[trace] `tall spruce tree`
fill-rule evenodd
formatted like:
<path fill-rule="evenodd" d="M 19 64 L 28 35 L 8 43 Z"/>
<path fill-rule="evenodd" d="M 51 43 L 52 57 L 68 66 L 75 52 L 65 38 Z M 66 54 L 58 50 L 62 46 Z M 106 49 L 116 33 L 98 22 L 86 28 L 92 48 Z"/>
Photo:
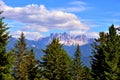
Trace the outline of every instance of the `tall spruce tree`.
<path fill-rule="evenodd" d="M 13 79 L 11 75 L 12 60 L 13 59 L 9 59 L 12 57 L 12 53 L 10 53 L 6 52 L 6 47 L 8 43 L 8 40 L 10 36 L 9 37 L 9 32 L 7 30 L 9 29 L 5 23 L 3 21 L 4 18 L 2 18 L 4 17 L 0 18 L 0 80 L 9 80 Z M 3 12 L 0 12 L 0 16 L 1 14 Z"/>
<path fill-rule="evenodd" d="M 41 72 L 39 71 L 41 71 L 41 67 L 39 67 L 39 63 L 38 60 L 35 59 L 35 54 L 33 49 L 31 49 L 31 50 L 27 52 L 27 56 L 25 57 L 27 69 L 28 75 L 28 80 L 40 80 L 42 76 Z"/>
<path fill-rule="evenodd" d="M 20 38 L 18 40 L 16 44 L 15 45 L 14 54 L 15 52 L 16 57 L 16 61 L 14 65 L 13 74 L 16 80 L 33 80 L 39 78 L 40 76 L 39 77 L 40 72 L 37 64 L 37 60 L 35 58 L 34 52 L 32 48 L 32 50 L 28 50 L 26 46 L 25 37 L 23 33 L 22 33 Z"/>
<path fill-rule="evenodd" d="M 96 42 L 92 45 L 93 47 L 92 65 L 92 77 L 96 80 L 119 80 L 118 78 L 120 77 L 117 75 L 119 71 L 118 72 L 119 68 L 118 65 L 120 53 L 119 54 L 120 48 L 120 44 L 119 46 L 120 40 L 120 38 L 116 31 L 116 28 L 115 30 L 114 25 L 112 25 L 109 29 L 109 33 L 107 33 L 101 32 L 100 34 L 100 38 L 99 38 L 95 40 Z"/>
<path fill-rule="evenodd" d="M 118 73 L 117 74 L 119 77 L 118 77 L 118 80 L 120 80 L 120 52 L 119 51 L 120 51 L 120 47 L 119 46 L 117 47 L 117 50 L 118 50 L 118 64 L 117 64 L 118 69 L 117 70 L 118 70 Z M 119 26 L 118 33 L 120 31 L 120 27 Z M 120 41 L 120 38 L 117 40 Z M 118 42 L 118 46 L 120 42 Z M 120 33 L 118 34 L 119 35 Z M 119 36 L 120 37 L 120 36 Z"/>
<path fill-rule="evenodd" d="M 91 73 L 91 69 L 86 66 L 84 66 L 83 68 L 83 72 L 82 76 L 83 74 L 82 80 L 91 80 L 92 79 L 90 73 Z"/>
<path fill-rule="evenodd" d="M 24 34 L 22 33 L 20 38 L 18 40 L 16 44 L 15 43 L 15 47 L 14 51 L 16 56 L 16 60 L 14 65 L 13 74 L 16 80 L 26 80 L 27 77 L 28 79 L 27 73 L 27 69 L 26 62 L 25 58 L 27 51 L 26 45 L 25 38 Z"/>
<path fill-rule="evenodd" d="M 74 80 L 82 80 L 83 78 L 83 65 L 81 61 L 81 57 L 80 46 L 78 44 L 75 52 L 74 55 L 73 64 L 73 68 L 72 66 Z"/>
<path fill-rule="evenodd" d="M 109 40 L 105 43 L 107 43 L 106 50 L 105 48 L 104 53 L 106 53 L 106 58 L 107 70 L 105 71 L 106 79 L 109 80 L 119 80 L 119 76 L 117 75 L 119 71 L 117 70 L 120 69 L 118 66 L 118 65 L 120 54 L 119 50 L 120 52 L 120 47 L 119 42 L 120 44 L 120 38 L 116 31 L 116 28 L 114 28 L 114 25 L 110 25 L 112 26 L 109 28 L 108 39 Z"/>
<path fill-rule="evenodd" d="M 70 63 L 70 59 L 68 55 L 64 49 L 63 48 L 61 44 L 60 44 L 58 39 L 53 39 L 53 41 L 47 46 L 46 50 L 44 50 L 42 51 L 46 54 L 42 57 L 43 62 L 42 62 L 44 70 L 43 68 L 43 76 L 49 80 L 70 80 L 71 78 L 69 69 Z"/>
<path fill-rule="evenodd" d="M 92 77 L 96 80 L 101 80 L 101 79 L 105 80 L 105 75 L 104 70 L 105 72 L 104 68 L 105 70 L 104 66 L 105 62 L 105 55 L 103 51 L 103 46 L 107 45 L 106 44 L 105 41 L 106 43 L 106 34 L 103 32 L 102 32 L 99 34 L 100 38 L 94 40 L 96 41 L 92 44 L 93 50 L 93 56 L 91 57 L 92 59 L 91 64 L 92 70 L 92 74 L 91 72 Z"/>

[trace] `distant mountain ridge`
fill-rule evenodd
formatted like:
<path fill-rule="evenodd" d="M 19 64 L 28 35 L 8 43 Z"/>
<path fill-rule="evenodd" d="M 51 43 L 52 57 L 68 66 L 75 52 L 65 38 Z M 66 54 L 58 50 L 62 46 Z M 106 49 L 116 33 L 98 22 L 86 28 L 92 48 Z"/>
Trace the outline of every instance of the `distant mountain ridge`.
<path fill-rule="evenodd" d="M 68 46 L 75 45 L 80 44 L 78 45 L 83 45 L 88 43 L 88 39 L 87 36 L 83 35 L 79 35 L 75 36 L 69 34 L 65 32 L 63 33 L 54 33 L 56 34 L 52 33 L 50 34 L 51 35 L 45 38 L 46 40 L 47 38 L 49 43 L 50 42 L 54 39 L 52 38 L 58 38 L 59 39 L 61 44 Z M 44 40 L 45 39 L 43 39 L 43 40 Z"/>
<path fill-rule="evenodd" d="M 85 36 L 86 35 L 81 35 L 73 36 L 69 34 L 65 33 L 61 34 L 63 33 L 51 33 L 50 36 L 42 38 L 36 41 L 32 40 L 27 40 L 26 38 L 27 47 L 30 48 L 28 49 L 33 48 L 36 54 L 36 58 L 39 59 L 40 59 L 40 55 L 41 56 L 45 53 L 41 52 L 43 51 L 41 50 L 46 48 L 46 44 L 47 46 L 53 39 L 54 38 L 59 38 L 61 44 L 63 44 L 63 47 L 67 52 L 70 56 L 71 57 L 73 57 L 74 53 L 76 49 L 76 45 L 79 44 L 81 49 L 82 56 L 82 60 L 83 62 L 86 66 L 90 66 L 90 62 L 88 61 L 90 61 L 90 57 L 89 57 L 91 54 L 91 45 L 90 45 L 93 41 L 93 39 L 90 39 Z M 12 49 L 17 41 L 17 39 L 15 38 L 10 38 L 9 43 L 7 47 L 8 50 Z"/>

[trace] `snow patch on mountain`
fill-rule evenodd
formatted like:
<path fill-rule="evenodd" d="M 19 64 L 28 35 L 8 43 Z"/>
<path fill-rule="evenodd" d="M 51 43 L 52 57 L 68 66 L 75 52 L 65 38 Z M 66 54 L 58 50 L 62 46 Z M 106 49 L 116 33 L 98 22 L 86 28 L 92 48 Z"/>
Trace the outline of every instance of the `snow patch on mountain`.
<path fill-rule="evenodd" d="M 75 45 L 79 45 L 77 44 L 82 45 L 83 45 L 88 43 L 88 39 L 86 35 L 80 35 L 74 36 L 69 34 L 65 32 L 63 33 L 54 33 L 56 34 L 53 33 L 52 32 L 48 38 L 50 42 L 54 39 L 52 38 L 58 38 L 60 41 L 60 43 L 68 46 Z"/>

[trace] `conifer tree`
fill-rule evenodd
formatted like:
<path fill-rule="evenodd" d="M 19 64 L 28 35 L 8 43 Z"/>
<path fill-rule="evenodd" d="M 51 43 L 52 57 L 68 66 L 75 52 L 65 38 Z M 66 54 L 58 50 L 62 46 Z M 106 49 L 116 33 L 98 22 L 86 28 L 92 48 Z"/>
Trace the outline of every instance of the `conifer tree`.
<path fill-rule="evenodd" d="M 49 80 L 70 80 L 71 78 L 69 69 L 70 63 L 70 59 L 68 55 L 64 49 L 63 49 L 61 44 L 60 44 L 58 39 L 53 39 L 53 41 L 47 46 L 46 50 L 44 50 L 42 51 L 46 54 L 42 57 L 43 62 L 42 62 L 44 70 L 43 68 L 43 76 Z"/>
<path fill-rule="evenodd" d="M 107 54 L 106 55 L 106 59 L 105 59 L 107 66 L 107 70 L 105 71 L 106 79 L 109 80 L 119 80 L 119 76 L 116 74 L 120 71 L 117 70 L 120 69 L 118 65 L 120 54 L 119 50 L 120 52 L 120 47 L 119 42 L 120 44 L 120 38 L 116 31 L 116 28 L 114 28 L 114 25 L 111 25 L 110 29 L 109 27 L 108 40 L 106 43 L 107 43 L 106 50 L 105 48 L 104 53 L 109 53 Z"/>
<path fill-rule="evenodd" d="M 8 43 L 8 40 L 10 36 L 9 37 L 9 32 L 7 30 L 9 29 L 5 23 L 3 21 L 4 18 L 2 18 L 4 17 L 0 18 L 0 80 L 9 80 L 13 79 L 11 75 L 12 60 L 13 59 L 9 59 L 12 57 L 12 53 L 10 53 L 6 52 L 6 47 Z M 3 12 L 0 12 L 0 16 L 1 14 Z"/>
<path fill-rule="evenodd" d="M 96 41 L 93 45 L 94 50 L 93 48 L 92 64 L 92 77 L 96 80 L 119 80 L 118 78 L 120 77 L 117 75 L 119 71 L 118 72 L 119 68 L 118 65 L 120 53 L 119 54 L 120 48 L 120 44 L 119 46 L 120 40 L 120 38 L 116 31 L 116 28 L 115 30 L 114 25 L 112 25 L 109 29 L 109 33 L 103 33 L 105 32 L 100 33 L 100 38 L 98 39 L 96 39 Z"/>
<path fill-rule="evenodd" d="M 83 72 L 82 76 L 83 74 L 82 80 L 91 80 L 92 79 L 90 73 L 91 73 L 91 69 L 85 66 L 84 65 L 83 70 L 82 74 Z"/>
<path fill-rule="evenodd" d="M 91 57 L 92 59 L 91 64 L 92 70 L 92 74 L 91 72 L 92 77 L 96 80 L 101 80 L 101 79 L 105 80 L 105 75 L 104 70 L 105 72 L 104 68 L 105 70 L 104 66 L 105 62 L 105 55 L 103 51 L 103 46 L 107 44 L 105 43 L 106 41 L 106 34 L 103 32 L 102 32 L 99 34 L 100 38 L 94 40 L 96 41 L 92 44 L 93 50 L 93 56 Z"/>
<path fill-rule="evenodd" d="M 83 65 L 81 61 L 81 57 L 80 46 L 78 44 L 75 52 L 74 55 L 73 64 L 73 68 L 72 66 L 74 80 L 82 80 L 83 76 Z"/>
<path fill-rule="evenodd" d="M 27 51 L 26 45 L 25 38 L 24 34 L 22 33 L 20 38 L 18 40 L 16 44 L 15 45 L 15 49 L 14 49 L 16 57 L 16 60 L 14 66 L 13 74 L 16 80 L 26 80 L 27 76 L 28 78 L 27 73 L 27 68 L 25 58 Z"/>
<path fill-rule="evenodd" d="M 40 80 L 42 76 L 40 70 L 41 72 L 41 68 L 39 66 L 38 60 L 35 59 L 35 54 L 33 49 L 29 50 L 31 51 L 28 51 L 26 58 L 25 56 L 26 60 L 26 63 L 28 75 L 28 80 Z"/>
<path fill-rule="evenodd" d="M 22 33 L 20 38 L 18 40 L 15 46 L 14 52 L 16 56 L 16 61 L 14 65 L 13 74 L 16 80 L 34 80 L 35 78 L 39 78 L 39 76 L 40 72 L 37 64 L 37 60 L 35 58 L 34 52 L 32 48 L 32 50 L 28 50 L 26 46 L 25 37 L 23 33 Z"/>
<path fill-rule="evenodd" d="M 118 65 L 117 63 L 118 70 L 117 68 L 118 73 L 117 71 L 118 80 L 120 80 L 120 51 L 119 53 L 120 49 L 120 46 L 117 47 L 118 53 Z M 120 35 L 118 39 L 117 41 L 120 41 Z M 119 44 L 120 42 L 118 42 L 118 46 Z M 119 28 L 120 28 L 120 27 L 119 26 Z M 119 33 L 119 30 L 118 31 Z M 118 33 L 118 35 L 119 35 L 119 34 Z"/>

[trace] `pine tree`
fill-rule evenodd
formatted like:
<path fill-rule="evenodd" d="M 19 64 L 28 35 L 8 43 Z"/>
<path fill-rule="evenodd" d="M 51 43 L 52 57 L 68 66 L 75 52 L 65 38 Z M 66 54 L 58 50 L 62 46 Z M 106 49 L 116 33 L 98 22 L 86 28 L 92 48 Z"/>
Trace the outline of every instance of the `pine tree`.
<path fill-rule="evenodd" d="M 91 57 L 92 59 L 91 63 L 92 61 L 91 65 L 92 69 L 92 74 L 91 74 L 94 79 L 97 80 L 101 80 L 101 79 L 105 80 L 105 75 L 104 70 L 105 72 L 104 68 L 105 70 L 104 66 L 105 62 L 105 55 L 103 51 L 103 46 L 107 45 L 106 44 L 105 41 L 106 43 L 106 34 L 103 32 L 102 32 L 99 34 L 100 38 L 96 39 L 95 40 L 94 44 L 92 44 L 93 50 L 93 56 Z"/>
<path fill-rule="evenodd" d="M 27 73 L 27 68 L 25 58 L 27 51 L 26 45 L 25 38 L 24 34 L 22 33 L 20 38 L 18 40 L 16 44 L 15 45 L 15 49 L 14 50 L 16 57 L 16 61 L 14 65 L 14 67 L 13 74 L 16 80 L 26 80 L 27 76 L 28 78 Z"/>
<path fill-rule="evenodd" d="M 39 66 L 38 60 L 35 59 L 35 54 L 33 49 L 29 50 L 31 51 L 28 51 L 26 58 L 26 63 L 28 74 L 28 80 L 37 80 L 38 79 L 39 80 L 42 76 L 40 70 L 41 72 L 41 68 Z"/>
<path fill-rule="evenodd" d="M 12 56 L 12 54 L 7 52 L 6 51 L 6 47 L 8 43 L 9 38 L 10 36 L 9 37 L 9 32 L 7 30 L 9 29 L 5 23 L 3 21 L 4 18 L 2 18 L 4 17 L 0 18 L 0 80 L 9 80 L 13 79 L 11 75 L 11 74 L 12 60 L 10 59 Z M 1 11 L 0 14 L 2 13 Z"/>
<path fill-rule="evenodd" d="M 91 69 L 85 66 L 83 68 L 83 75 L 82 73 L 83 77 L 82 80 L 91 80 L 92 79 L 90 73 L 91 73 Z"/>
<path fill-rule="evenodd" d="M 39 66 L 38 68 L 37 60 L 35 59 L 35 55 L 33 49 L 29 50 L 28 50 L 26 46 L 25 37 L 23 33 L 22 33 L 20 38 L 18 40 L 15 46 L 14 52 L 16 56 L 16 63 L 15 61 L 13 72 L 15 74 L 13 74 L 16 80 L 32 80 L 40 78 L 41 74 L 40 76 Z"/>
<path fill-rule="evenodd" d="M 118 65 L 120 53 L 119 54 L 120 48 L 120 44 L 119 46 L 120 39 L 119 35 L 117 33 L 115 27 L 114 29 L 114 25 L 112 25 L 109 29 L 109 33 L 107 33 L 101 32 L 100 34 L 100 38 L 96 39 L 95 41 L 96 41 L 93 45 L 93 49 L 92 64 L 92 77 L 96 80 L 118 80 L 119 76 L 117 75 L 119 71 L 117 70 L 119 69 Z"/>
<path fill-rule="evenodd" d="M 118 70 L 117 74 L 118 78 L 118 80 L 120 80 L 120 54 L 119 50 L 120 52 L 120 47 L 119 46 L 117 47 L 118 55 L 118 64 L 117 65 L 118 69 L 116 70 Z M 119 38 L 118 37 L 117 41 L 120 41 L 120 35 Z M 120 42 L 118 42 L 118 45 L 119 45 Z M 120 28 L 120 27 L 119 26 L 119 28 Z M 119 31 L 119 30 L 118 29 L 118 31 Z M 118 33 L 118 35 L 119 35 L 119 34 Z"/>
<path fill-rule="evenodd" d="M 61 44 L 60 44 L 58 39 L 53 39 L 53 41 L 47 46 L 46 50 L 44 50 L 42 51 L 46 54 L 42 57 L 43 62 L 42 62 L 44 70 L 43 68 L 43 76 L 49 80 L 69 80 L 71 79 L 70 74 L 69 68 L 70 64 L 70 59 L 68 55 L 64 49 L 63 49 Z"/>
<path fill-rule="evenodd" d="M 107 45 L 106 48 L 104 52 L 105 53 L 109 53 L 107 54 L 106 55 L 106 59 L 105 59 L 107 66 L 107 70 L 105 71 L 106 79 L 109 80 L 118 80 L 119 76 L 116 74 L 120 71 L 117 70 L 119 69 L 118 65 L 120 53 L 119 50 L 120 52 L 120 47 L 119 42 L 120 44 L 120 38 L 116 31 L 116 28 L 115 30 L 114 25 L 110 25 L 112 26 L 109 28 L 108 39 L 107 43 L 106 41 Z"/>
<path fill-rule="evenodd" d="M 74 54 L 73 65 L 72 71 L 73 69 L 73 74 L 74 80 L 82 80 L 83 76 L 83 65 L 81 61 L 81 57 L 80 46 L 78 44 L 75 52 Z"/>

